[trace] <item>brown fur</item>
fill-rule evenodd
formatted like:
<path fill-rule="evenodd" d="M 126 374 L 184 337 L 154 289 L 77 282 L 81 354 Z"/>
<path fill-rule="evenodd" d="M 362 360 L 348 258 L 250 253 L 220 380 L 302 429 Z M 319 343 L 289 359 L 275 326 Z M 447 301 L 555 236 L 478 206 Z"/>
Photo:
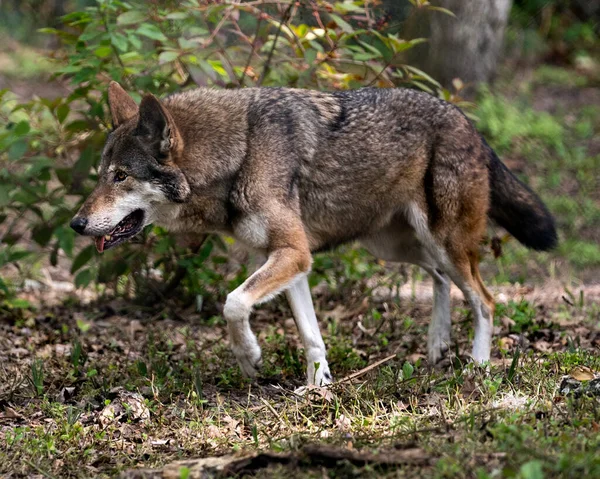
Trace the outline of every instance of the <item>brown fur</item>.
<path fill-rule="evenodd" d="M 225 233 L 268 255 L 268 261 L 236 291 L 236 307 L 246 308 L 272 297 L 310 269 L 311 253 L 353 240 L 363 241 L 374 253 L 387 259 L 416 262 L 434 275 L 448 275 L 466 293 L 476 310 L 480 296 L 484 308 L 481 314 L 491 322 L 494 308 L 493 299 L 483 284 L 478 268 L 478 250 L 490 212 L 502 217 L 489 198 L 511 205 L 513 192 L 521 210 L 541 218 L 546 211 L 537 198 L 497 164 L 497 159 L 469 121 L 457 108 L 432 96 L 412 90 L 363 90 L 333 93 L 287 89 L 247 89 L 228 91 L 201 89 L 172 95 L 161 102 L 151 95 L 144 97 L 139 109 L 120 87 L 113 83 L 109 88 L 109 101 L 115 129 L 106 146 L 100 171 L 117 168 L 128 170 L 133 178 L 147 177 L 178 204 L 176 212 L 166 219 L 159 215 L 155 220 L 175 232 L 200 235 L 206 232 Z M 120 194 L 109 178 L 102 180 L 81 211 L 85 214 L 105 208 L 105 202 Z M 246 325 L 247 315 L 241 314 L 237 320 Z M 502 185 L 494 184 L 490 177 L 501 178 Z M 137 155 L 141 158 L 137 163 L 129 159 Z"/>

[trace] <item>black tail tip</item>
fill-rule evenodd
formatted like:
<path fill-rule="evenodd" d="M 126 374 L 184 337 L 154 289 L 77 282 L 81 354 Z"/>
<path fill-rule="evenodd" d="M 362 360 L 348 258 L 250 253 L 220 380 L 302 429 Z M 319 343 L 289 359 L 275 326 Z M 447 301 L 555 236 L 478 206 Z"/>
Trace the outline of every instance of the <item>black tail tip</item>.
<path fill-rule="evenodd" d="M 535 243 L 531 244 L 530 247 L 535 250 L 540 251 L 549 251 L 555 249 L 558 245 L 558 238 L 556 232 L 557 231 L 553 231 L 549 234 L 543 234 L 537 237 Z"/>
<path fill-rule="evenodd" d="M 518 240 L 522 242 L 526 246 L 537 251 L 550 251 L 557 247 L 558 243 L 558 237 L 553 218 L 550 216 L 546 218 L 545 224 L 536 224 L 529 228 L 524 228 L 522 237 L 516 236 Z"/>

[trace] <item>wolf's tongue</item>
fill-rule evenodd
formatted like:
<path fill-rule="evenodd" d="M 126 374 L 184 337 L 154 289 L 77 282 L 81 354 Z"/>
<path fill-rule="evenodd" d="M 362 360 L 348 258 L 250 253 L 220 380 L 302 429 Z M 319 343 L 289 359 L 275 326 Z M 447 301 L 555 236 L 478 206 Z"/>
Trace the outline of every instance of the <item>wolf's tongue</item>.
<path fill-rule="evenodd" d="M 103 252 L 104 248 L 105 240 L 105 236 L 100 236 L 95 238 L 95 244 L 98 252 L 101 253 Z"/>

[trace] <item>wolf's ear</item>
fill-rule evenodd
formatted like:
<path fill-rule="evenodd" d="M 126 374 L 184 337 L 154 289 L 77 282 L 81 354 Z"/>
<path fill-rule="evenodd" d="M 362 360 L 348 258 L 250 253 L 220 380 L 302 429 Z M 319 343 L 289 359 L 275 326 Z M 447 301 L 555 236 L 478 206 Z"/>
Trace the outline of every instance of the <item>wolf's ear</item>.
<path fill-rule="evenodd" d="M 113 128 L 116 128 L 126 121 L 134 117 L 138 112 L 138 106 L 129 94 L 115 81 L 111 81 L 108 88 L 108 97 L 109 107 L 112 118 Z"/>
<path fill-rule="evenodd" d="M 160 160 L 168 160 L 169 157 L 179 145 L 180 141 L 179 135 L 173 119 L 166 107 L 152 94 L 147 94 L 143 98 L 140 104 L 139 115 L 139 121 L 134 134 L 143 138 L 145 143 L 150 147 L 155 157 Z"/>

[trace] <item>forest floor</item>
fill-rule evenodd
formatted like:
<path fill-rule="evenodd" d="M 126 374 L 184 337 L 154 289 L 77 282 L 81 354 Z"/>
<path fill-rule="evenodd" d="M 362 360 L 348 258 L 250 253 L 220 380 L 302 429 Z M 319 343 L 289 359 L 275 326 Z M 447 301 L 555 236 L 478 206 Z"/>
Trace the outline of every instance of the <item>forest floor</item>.
<path fill-rule="evenodd" d="M 461 295 L 453 289 L 453 345 L 448 360 L 432 369 L 426 361 L 426 331 L 432 307 L 430 282 L 419 269 L 378 264 L 362 252 L 347 248 L 315 258 L 313 294 L 336 384 L 327 390 L 316 389 L 301 397 L 293 391 L 304 382 L 303 356 L 289 307 L 280 299 L 257 310 L 252 322 L 263 348 L 264 367 L 260 379 L 253 383 L 242 378 L 228 345 L 218 300 L 198 311 L 171 301 L 150 309 L 122 299 L 98 297 L 91 291 L 75 292 L 67 271 L 46 270 L 25 285 L 21 296 L 36 306 L 15 315 L 0 312 L 0 474 L 4 477 L 159 477 L 184 478 L 217 476 L 296 477 L 514 477 L 600 477 L 600 282 L 600 182 L 600 86 L 574 70 L 542 65 L 517 77 L 505 74 L 495 88 L 478 98 L 478 125 L 509 166 L 532 184 L 556 214 L 562 243 L 554 253 L 532 253 L 510 241 L 498 260 L 486 253 L 482 273 L 498 300 L 492 358 L 488 368 L 474 367 L 467 359 L 474 328 Z"/>

